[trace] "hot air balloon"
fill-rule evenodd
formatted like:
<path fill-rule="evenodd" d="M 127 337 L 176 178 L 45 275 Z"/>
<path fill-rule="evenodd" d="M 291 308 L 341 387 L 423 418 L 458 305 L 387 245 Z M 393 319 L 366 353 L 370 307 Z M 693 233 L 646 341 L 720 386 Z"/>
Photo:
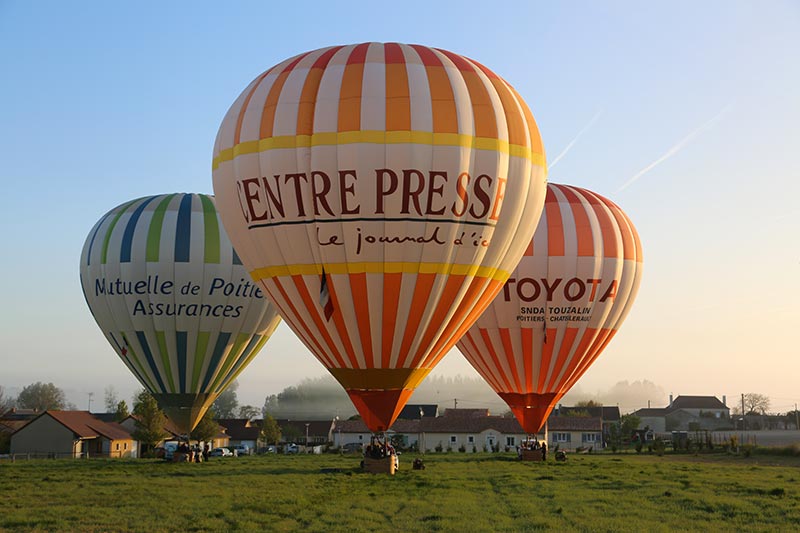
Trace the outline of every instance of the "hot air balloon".
<path fill-rule="evenodd" d="M 500 290 L 528 243 L 540 215 L 546 189 L 545 159 L 539 132 L 528 107 L 510 85 L 481 64 L 445 50 L 394 43 L 365 43 L 314 50 L 284 61 L 258 76 L 233 103 L 220 126 L 213 154 L 213 182 L 223 223 L 252 276 L 259 281 L 293 331 L 343 386 L 372 432 L 387 430 L 416 387 Z"/>
<path fill-rule="evenodd" d="M 642 249 L 637 232 L 629 219 L 618 206 L 609 200 L 585 189 L 549 183 L 544 211 L 534 236 L 517 267 L 490 306 L 458 343 L 458 348 L 472 365 L 509 406 L 525 431 L 533 435 L 541 429 L 553 407 L 586 371 L 612 339 L 628 314 L 639 288 L 642 274 Z"/>
<path fill-rule="evenodd" d="M 126 366 L 155 398 L 168 417 L 186 434 L 190 432 L 216 398 L 239 374 L 256 355 L 275 329 L 280 320 L 276 310 L 249 276 L 220 223 L 213 196 L 199 194 L 168 194 L 141 198 L 120 205 L 103 216 L 90 232 L 84 245 L 80 263 L 80 279 L 87 303 L 99 327 Z"/>

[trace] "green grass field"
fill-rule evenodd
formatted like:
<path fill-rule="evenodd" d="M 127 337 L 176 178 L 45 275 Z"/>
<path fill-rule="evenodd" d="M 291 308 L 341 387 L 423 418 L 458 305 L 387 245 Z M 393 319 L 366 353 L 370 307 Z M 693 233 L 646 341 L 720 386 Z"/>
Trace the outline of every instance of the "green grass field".
<path fill-rule="evenodd" d="M 450 454 L 425 455 L 426 471 L 410 470 L 413 455 L 402 455 L 400 472 L 394 477 L 361 473 L 358 456 L 268 456 L 218 459 L 202 464 L 174 464 L 153 460 L 43 460 L 0 463 L 0 531 L 357 531 L 708 531 L 800 531 L 800 461 L 797 457 L 663 456 L 626 454 L 571 455 L 566 463 L 520 463 L 510 454 Z"/>

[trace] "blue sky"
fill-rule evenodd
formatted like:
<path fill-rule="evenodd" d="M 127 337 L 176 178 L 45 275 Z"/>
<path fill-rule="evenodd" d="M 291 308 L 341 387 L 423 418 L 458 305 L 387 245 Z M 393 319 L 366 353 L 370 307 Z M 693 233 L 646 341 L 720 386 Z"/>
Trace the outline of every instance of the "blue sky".
<path fill-rule="evenodd" d="M 217 128 L 230 103 L 257 74 L 288 57 L 323 46 L 376 40 L 416 43 L 445 48 L 480 61 L 509 81 L 528 102 L 539 124 L 550 162 L 549 180 L 588 188 L 615 200 L 636 224 L 645 249 L 645 274 L 639 297 L 620 334 L 578 385 L 586 393 L 607 389 L 620 380 L 647 379 L 675 394 L 727 394 L 728 398 L 750 391 L 771 395 L 774 410 L 787 410 L 800 399 L 796 376 L 800 375 L 800 162 L 800 96 L 800 5 L 795 2 L 408 2 L 380 5 L 376 2 L 228 2 L 0 2 L 0 143 L 3 208 L 0 213 L 3 260 L 0 267 L 0 384 L 12 393 L 33 381 L 52 381 L 68 391 L 71 400 L 83 407 L 88 391 L 100 396 L 108 384 L 127 397 L 138 385 L 108 347 L 84 303 L 78 279 L 78 257 L 87 232 L 105 211 L 133 197 L 170 192 L 211 192 L 211 151 Z M 265 395 L 325 371 L 283 325 L 240 380 L 239 400 L 261 406 Z M 475 375 L 455 350 L 442 363 L 437 373 Z"/>

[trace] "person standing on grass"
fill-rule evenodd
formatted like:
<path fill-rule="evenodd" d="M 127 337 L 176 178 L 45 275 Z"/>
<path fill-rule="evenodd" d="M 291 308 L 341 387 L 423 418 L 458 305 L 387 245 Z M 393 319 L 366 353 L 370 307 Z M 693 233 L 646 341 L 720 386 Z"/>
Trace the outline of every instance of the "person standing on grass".
<path fill-rule="evenodd" d="M 542 461 L 545 461 L 546 459 L 547 451 L 547 447 L 546 442 L 543 441 L 541 444 Z"/>

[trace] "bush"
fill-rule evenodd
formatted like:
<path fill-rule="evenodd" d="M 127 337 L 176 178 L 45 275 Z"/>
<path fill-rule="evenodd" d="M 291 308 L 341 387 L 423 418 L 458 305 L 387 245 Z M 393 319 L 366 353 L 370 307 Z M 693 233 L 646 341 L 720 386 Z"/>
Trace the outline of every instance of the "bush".
<path fill-rule="evenodd" d="M 643 448 L 643 444 L 639 441 L 635 444 L 635 449 L 637 453 L 641 453 L 641 452 Z"/>
<path fill-rule="evenodd" d="M 443 450 L 443 446 L 441 441 L 439 441 L 439 443 L 434 447 L 435 451 L 441 453 Z"/>
<path fill-rule="evenodd" d="M 462 453 L 466 452 L 466 446 L 463 444 L 461 444 L 458 449 L 458 451 Z"/>
<path fill-rule="evenodd" d="M 653 449 L 659 457 L 664 455 L 665 449 L 666 447 L 664 441 L 660 439 L 657 439 L 653 444 Z"/>
<path fill-rule="evenodd" d="M 473 444 L 472 448 L 472 452 L 475 453 L 477 453 L 477 449 L 476 445 Z"/>

